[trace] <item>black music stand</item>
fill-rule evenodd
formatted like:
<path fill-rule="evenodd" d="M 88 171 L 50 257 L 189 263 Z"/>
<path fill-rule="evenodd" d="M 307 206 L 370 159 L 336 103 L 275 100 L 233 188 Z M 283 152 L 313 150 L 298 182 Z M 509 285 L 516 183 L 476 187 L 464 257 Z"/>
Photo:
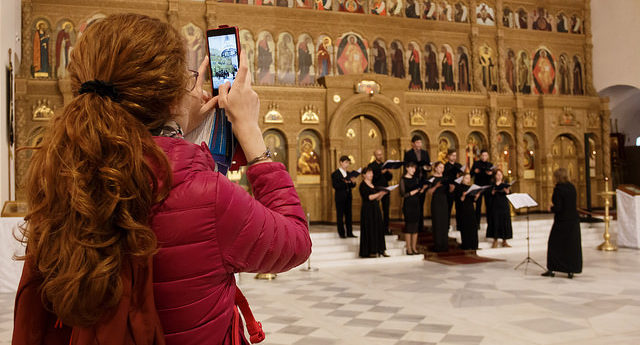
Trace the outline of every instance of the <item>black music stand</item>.
<path fill-rule="evenodd" d="M 526 208 L 527 226 L 527 257 L 513 269 L 517 270 L 523 265 L 525 265 L 525 275 L 529 263 L 532 263 L 538 266 L 544 270 L 544 267 L 534 260 L 530 255 L 530 238 L 529 215 L 529 207 L 537 207 L 538 203 L 527 193 L 514 193 L 506 196 L 511 204 L 516 209 Z"/>

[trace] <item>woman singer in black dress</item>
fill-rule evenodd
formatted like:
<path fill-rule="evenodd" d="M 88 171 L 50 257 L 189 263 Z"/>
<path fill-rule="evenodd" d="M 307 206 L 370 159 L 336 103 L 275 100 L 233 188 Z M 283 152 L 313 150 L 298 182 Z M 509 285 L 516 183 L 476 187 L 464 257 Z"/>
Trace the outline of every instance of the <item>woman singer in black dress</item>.
<path fill-rule="evenodd" d="M 436 162 L 433 169 L 434 169 L 433 177 L 430 182 L 431 186 L 428 191 L 432 195 L 431 204 L 432 229 L 434 241 L 434 252 L 444 252 L 448 251 L 448 233 L 450 222 L 449 218 L 448 205 L 449 183 L 443 176 L 444 166 L 441 162 Z"/>
<path fill-rule="evenodd" d="M 418 254 L 417 249 L 417 243 L 419 224 L 422 219 L 420 209 L 421 205 L 420 200 L 420 196 L 426 191 L 427 185 L 422 186 L 418 178 L 414 176 L 417 166 L 416 162 L 406 162 L 406 173 L 401 180 L 399 186 L 400 194 L 403 199 L 403 204 L 402 208 L 403 212 L 405 225 L 404 230 L 406 246 L 406 255 L 413 255 Z"/>
<path fill-rule="evenodd" d="M 371 168 L 365 167 L 362 171 L 363 180 L 360 184 L 359 189 L 362 204 L 361 209 L 360 226 L 361 230 L 360 237 L 360 245 L 359 256 L 364 258 L 380 256 L 388 257 L 385 251 L 386 247 L 383 227 L 384 227 L 379 200 L 389 191 L 385 190 L 376 190 L 372 182 L 373 176 L 373 172 Z"/>
<path fill-rule="evenodd" d="M 456 186 L 455 194 L 456 202 L 460 206 L 455 209 L 460 214 L 457 218 L 457 227 L 461 234 L 461 243 L 460 248 L 466 250 L 476 250 L 478 247 L 478 231 L 477 221 L 475 215 L 475 203 L 480 195 L 479 190 L 469 192 L 471 185 L 471 177 L 469 173 L 467 173 L 463 176 L 462 183 Z"/>
<path fill-rule="evenodd" d="M 506 196 L 511 193 L 510 189 L 510 185 L 504 182 L 504 173 L 499 169 L 497 169 L 494 175 L 494 182 L 492 185 L 490 194 L 491 196 L 491 208 L 489 214 L 490 222 L 489 220 L 486 234 L 486 238 L 494 238 L 492 248 L 498 248 L 498 239 L 502 239 L 501 247 L 511 247 L 507 242 L 507 240 L 512 238 L 513 234 L 512 227 L 509 202 Z"/>
<path fill-rule="evenodd" d="M 552 197 L 552 205 L 550 209 L 554 214 L 554 222 L 549 236 L 547 258 L 547 269 L 549 270 L 541 275 L 546 276 L 554 277 L 554 271 L 563 272 L 567 273 L 569 278 L 572 279 L 575 273 L 581 273 L 582 269 L 581 233 L 579 219 L 576 202 L 577 195 L 575 187 L 569 182 L 566 169 L 560 168 L 554 172 L 554 179 L 556 183 Z"/>

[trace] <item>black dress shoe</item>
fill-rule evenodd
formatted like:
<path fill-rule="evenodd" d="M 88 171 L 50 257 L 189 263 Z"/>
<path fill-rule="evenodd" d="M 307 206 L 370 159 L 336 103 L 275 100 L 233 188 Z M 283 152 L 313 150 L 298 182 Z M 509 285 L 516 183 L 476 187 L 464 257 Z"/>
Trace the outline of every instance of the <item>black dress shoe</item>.
<path fill-rule="evenodd" d="M 344 239 L 348 237 L 344 235 L 340 235 L 339 234 L 340 238 Z"/>
<path fill-rule="evenodd" d="M 347 236 L 347 237 L 352 238 L 356 238 L 358 237 L 352 234 L 348 235 Z"/>
<path fill-rule="evenodd" d="M 385 252 L 381 253 L 378 255 L 385 257 L 390 257 L 390 255 L 389 255 Z"/>
<path fill-rule="evenodd" d="M 573 279 L 574 275 L 574 273 L 568 273 L 568 277 L 569 279 Z"/>
<path fill-rule="evenodd" d="M 550 270 L 546 271 L 547 272 L 541 274 L 541 276 L 548 277 L 555 277 L 555 274 L 551 271 Z"/>

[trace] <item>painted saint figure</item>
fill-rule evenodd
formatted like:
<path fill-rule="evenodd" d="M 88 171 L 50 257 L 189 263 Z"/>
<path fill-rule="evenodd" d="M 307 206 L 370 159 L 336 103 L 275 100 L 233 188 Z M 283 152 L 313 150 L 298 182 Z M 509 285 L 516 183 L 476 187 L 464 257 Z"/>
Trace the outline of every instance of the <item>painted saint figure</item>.
<path fill-rule="evenodd" d="M 555 67 L 551 56 L 546 50 L 542 49 L 535 54 L 533 65 L 533 71 L 534 81 L 536 88 L 536 92 L 539 94 L 554 94 L 555 78 Z"/>
<path fill-rule="evenodd" d="M 420 10 L 418 0 L 406 0 L 407 5 L 405 9 L 405 14 L 407 18 L 420 18 Z"/>
<path fill-rule="evenodd" d="M 487 46 L 481 47 L 481 52 L 479 60 L 482 70 L 483 85 L 490 91 L 497 91 L 496 81 L 494 77 L 494 71 L 495 65 L 493 59 L 491 49 Z"/>
<path fill-rule="evenodd" d="M 526 52 L 522 51 L 519 58 L 517 72 L 518 70 L 518 89 L 520 93 L 527 94 L 531 94 L 530 66 L 528 60 L 528 56 Z"/>
<path fill-rule="evenodd" d="M 467 6 L 460 2 L 455 4 L 455 14 L 454 18 L 456 22 L 463 23 L 467 23 L 468 21 L 468 10 Z"/>
<path fill-rule="evenodd" d="M 451 91 L 455 91 L 455 86 L 453 72 L 453 58 L 451 53 L 445 46 L 441 47 L 442 59 L 441 65 L 442 67 L 442 79 L 443 77 L 442 86 L 442 90 Z"/>
<path fill-rule="evenodd" d="M 388 15 L 385 1 L 383 0 L 372 0 L 370 4 L 371 12 L 372 14 L 376 15 L 380 15 L 384 16 Z"/>
<path fill-rule="evenodd" d="M 517 90 L 516 74 L 515 67 L 516 67 L 515 60 L 515 55 L 513 51 L 509 49 L 508 56 L 505 60 L 505 68 L 506 80 L 508 84 L 511 91 L 515 93 Z"/>
<path fill-rule="evenodd" d="M 364 42 L 351 33 L 344 38 L 338 43 L 337 64 L 339 73 L 344 75 L 365 73 L 367 71 L 368 61 L 366 54 L 366 49 Z"/>
<path fill-rule="evenodd" d="M 534 20 L 532 28 L 535 30 L 548 31 L 552 31 L 552 26 L 550 22 L 548 13 L 546 9 L 542 8 L 538 8 L 538 10 L 534 11 Z"/>
<path fill-rule="evenodd" d="M 41 21 L 36 24 L 36 30 L 33 37 L 33 58 L 32 73 L 34 77 L 50 77 L 51 68 L 49 56 L 50 48 L 49 42 L 50 38 L 48 31 L 48 25 L 43 21 Z"/>
<path fill-rule="evenodd" d="M 278 81 L 282 84 L 293 84 L 295 80 L 294 65 L 294 51 L 293 40 L 289 34 L 282 33 L 280 37 L 278 44 L 278 58 L 277 63 L 278 67 L 277 71 L 278 77 Z"/>
<path fill-rule="evenodd" d="M 569 77 L 570 73 L 568 63 L 565 55 L 561 55 L 559 59 L 559 65 L 558 69 L 559 79 L 559 90 L 561 95 L 567 95 L 571 94 L 570 83 Z"/>
<path fill-rule="evenodd" d="M 576 95 L 583 95 L 584 93 L 583 82 L 582 72 L 582 68 L 578 57 L 574 55 L 573 61 L 574 59 L 573 78 L 573 94 Z"/>
<path fill-rule="evenodd" d="M 557 21 L 556 28 L 557 32 L 566 33 L 568 32 L 569 24 L 568 18 L 562 13 L 560 13 L 557 17 Z"/>
<path fill-rule="evenodd" d="M 469 72 L 469 66 L 468 57 L 466 53 L 462 47 L 458 47 L 458 52 L 459 56 L 458 61 L 458 90 L 463 91 L 470 91 Z"/>
<path fill-rule="evenodd" d="M 385 49 L 383 45 L 380 41 L 374 41 L 373 46 L 374 68 L 374 73 L 386 75 L 388 74 L 387 61 L 387 55 Z"/>
<path fill-rule="evenodd" d="M 298 47 L 298 64 L 299 68 L 298 83 L 302 85 L 307 85 L 313 83 L 313 77 L 311 74 L 311 68 L 313 64 L 313 56 L 312 54 L 313 44 L 310 37 L 307 36 L 304 40 L 300 40 Z"/>
<path fill-rule="evenodd" d="M 417 47 L 411 42 L 408 47 L 410 56 L 409 57 L 409 73 L 411 80 L 409 86 L 410 89 L 422 89 L 423 86 L 420 75 L 420 56 Z"/>
<path fill-rule="evenodd" d="M 391 62 L 391 76 L 398 78 L 405 78 L 405 74 L 404 57 L 402 49 L 398 42 L 391 42 L 391 55 L 392 53 Z"/>
<path fill-rule="evenodd" d="M 387 6 L 388 12 L 390 16 L 402 16 L 403 6 L 403 0 L 387 0 Z"/>
<path fill-rule="evenodd" d="M 73 25 L 69 22 L 65 22 L 62 29 L 58 34 L 56 40 L 56 75 L 60 78 L 64 78 L 66 75 L 66 69 L 69 63 L 69 54 L 72 47 L 71 35 L 73 34 Z"/>
<path fill-rule="evenodd" d="M 331 74 L 332 67 L 331 54 L 332 48 L 331 43 L 331 39 L 328 37 L 324 37 L 318 47 L 317 59 L 318 77 L 322 77 Z"/>
<path fill-rule="evenodd" d="M 438 5 L 438 20 L 445 21 L 449 21 L 449 22 L 453 21 L 453 9 L 451 5 L 446 1 L 441 1 Z"/>
<path fill-rule="evenodd" d="M 577 34 L 581 34 L 582 32 L 582 20 L 575 14 L 573 14 L 571 20 L 571 33 Z"/>
<path fill-rule="evenodd" d="M 526 11 L 522 8 L 520 9 L 519 9 L 517 13 L 518 15 L 518 21 L 517 21 L 519 29 L 527 29 L 528 27 L 528 15 Z"/>
<path fill-rule="evenodd" d="M 187 48 L 186 58 L 187 62 L 187 67 L 192 70 L 197 70 L 201 63 L 204 56 L 205 49 L 204 46 L 204 40 L 202 31 L 192 23 L 189 23 L 182 28 L 181 32 L 186 42 Z"/>
<path fill-rule="evenodd" d="M 424 3 L 423 18 L 427 20 L 436 20 L 437 18 L 437 7 L 434 1 L 429 0 L 425 0 Z"/>
<path fill-rule="evenodd" d="M 490 8 L 487 4 L 481 3 L 476 10 L 476 20 L 478 24 L 491 26 L 495 25 L 495 21 L 494 12 L 492 8 Z"/>
<path fill-rule="evenodd" d="M 274 61 L 273 54 L 273 40 L 269 34 L 264 34 L 258 43 L 257 62 L 257 79 L 260 84 L 274 84 L 274 74 L 272 70 Z"/>
<path fill-rule="evenodd" d="M 431 90 L 439 90 L 437 61 L 436 52 L 430 44 L 425 45 L 425 58 L 426 66 L 425 75 L 426 77 L 425 88 Z"/>

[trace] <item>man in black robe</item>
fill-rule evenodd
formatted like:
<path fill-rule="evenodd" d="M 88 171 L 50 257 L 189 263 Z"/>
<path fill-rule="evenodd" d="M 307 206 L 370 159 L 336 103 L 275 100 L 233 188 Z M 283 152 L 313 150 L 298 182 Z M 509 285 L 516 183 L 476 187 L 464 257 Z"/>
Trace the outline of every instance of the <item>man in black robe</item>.
<path fill-rule="evenodd" d="M 392 42 L 391 47 L 393 51 L 393 55 L 391 59 L 392 65 L 392 76 L 398 78 L 405 78 L 405 74 L 404 59 L 402 50 L 396 42 Z"/>
<path fill-rule="evenodd" d="M 335 203 L 337 219 L 337 230 L 340 238 L 355 237 L 352 232 L 352 190 L 356 185 L 354 177 L 350 177 L 346 169 L 347 169 L 350 164 L 350 160 L 348 156 L 341 156 L 339 160 L 339 168 L 334 171 L 331 176 L 332 180 L 332 185 L 335 191 Z M 345 222 L 346 224 L 346 234 L 345 231 Z"/>
<path fill-rule="evenodd" d="M 461 47 L 458 47 L 458 52 L 460 56 L 458 63 L 458 90 L 463 91 L 470 91 L 469 74 L 469 64 L 467 55 Z"/>
<path fill-rule="evenodd" d="M 385 50 L 378 41 L 375 41 L 373 45 L 374 53 L 375 54 L 374 61 L 374 73 L 386 75 L 388 74 L 387 65 L 387 59 Z"/>
<path fill-rule="evenodd" d="M 470 171 L 471 176 L 474 178 L 474 184 L 481 186 L 485 186 L 490 185 L 493 174 L 493 164 L 487 160 L 490 158 L 487 150 L 483 149 L 480 155 L 480 160 L 475 161 Z M 476 201 L 475 210 L 476 223 L 480 228 L 480 223 L 483 199 L 484 199 L 485 207 L 487 214 L 489 209 L 489 198 L 486 191 L 483 190 Z"/>
<path fill-rule="evenodd" d="M 426 183 L 427 175 L 431 168 L 429 155 L 427 151 L 422 149 L 422 140 L 420 136 L 414 135 L 412 138 L 412 148 L 404 153 L 404 163 L 412 162 L 416 163 L 417 167 L 414 177 L 418 179 L 422 183 Z M 425 193 L 420 193 L 419 206 L 420 204 L 419 213 L 419 218 L 418 231 L 422 233 L 424 226 L 424 211 Z"/>
<path fill-rule="evenodd" d="M 444 168 L 443 177 L 448 184 L 449 184 L 450 188 L 447 198 L 448 206 L 448 217 L 450 217 L 455 198 L 454 192 L 455 186 L 455 181 L 462 172 L 463 172 L 461 163 L 457 163 L 457 152 L 453 149 L 449 149 L 447 153 L 447 158 L 448 160 Z"/>
<path fill-rule="evenodd" d="M 372 184 L 377 188 L 383 188 L 389 186 L 389 182 L 393 177 L 391 172 L 387 169 L 382 169 L 382 165 L 384 164 L 384 158 L 382 150 L 379 149 L 374 152 L 375 161 L 369 164 L 368 166 L 373 172 L 373 177 Z M 384 229 L 385 234 L 390 235 L 391 233 L 389 229 L 389 217 L 390 197 L 388 192 L 381 200 L 382 205 Z"/>
<path fill-rule="evenodd" d="M 309 82 L 306 80 L 309 75 L 310 69 L 312 62 L 312 57 L 308 47 L 310 42 L 300 42 L 298 46 L 298 52 L 299 70 L 300 72 L 298 81 L 305 84 Z"/>
<path fill-rule="evenodd" d="M 436 53 L 435 52 L 431 45 L 426 45 L 425 50 L 426 69 L 425 70 L 426 77 L 425 88 L 431 90 L 438 90 L 439 86 L 438 79 L 438 73 Z"/>

